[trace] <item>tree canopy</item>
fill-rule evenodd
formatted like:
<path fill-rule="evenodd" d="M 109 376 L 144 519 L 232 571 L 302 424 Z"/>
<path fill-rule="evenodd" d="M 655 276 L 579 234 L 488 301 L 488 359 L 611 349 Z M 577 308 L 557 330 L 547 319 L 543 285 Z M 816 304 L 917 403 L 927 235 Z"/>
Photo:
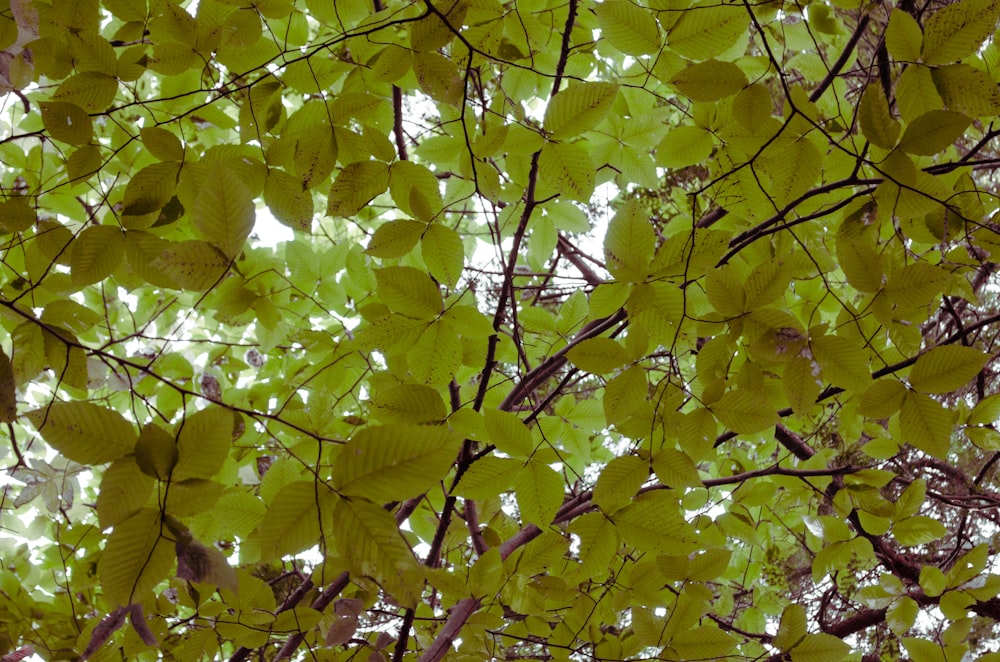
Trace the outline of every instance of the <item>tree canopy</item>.
<path fill-rule="evenodd" d="M 998 662 L 1000 517 L 1000 385 L 994 365 L 1000 322 L 995 265 L 1000 61 L 998 0 L 800 1 L 637 0 L 0 0 L 0 421 L 7 438 L 0 449 L 0 659 L 90 660 L 724 660 Z"/>

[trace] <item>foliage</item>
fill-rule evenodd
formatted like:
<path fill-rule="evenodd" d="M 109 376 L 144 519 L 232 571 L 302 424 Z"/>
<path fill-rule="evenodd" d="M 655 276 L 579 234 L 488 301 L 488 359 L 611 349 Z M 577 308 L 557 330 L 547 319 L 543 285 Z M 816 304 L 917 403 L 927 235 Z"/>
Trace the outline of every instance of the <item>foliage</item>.
<path fill-rule="evenodd" d="M 790 659 L 794 661 L 1000 659 L 990 634 L 1000 621 L 996 463 L 1000 455 L 1000 387 L 990 360 L 997 351 L 995 121 L 1000 109 L 997 0 L 721 3 L 713 0 L 147 0 L 1 0 L 0 70 L 7 93 L 0 144 L 0 420 L 8 433 L 0 517 L 0 659 L 168 659 L 461 660 Z M 267 214 L 288 228 L 288 240 L 269 237 Z"/>

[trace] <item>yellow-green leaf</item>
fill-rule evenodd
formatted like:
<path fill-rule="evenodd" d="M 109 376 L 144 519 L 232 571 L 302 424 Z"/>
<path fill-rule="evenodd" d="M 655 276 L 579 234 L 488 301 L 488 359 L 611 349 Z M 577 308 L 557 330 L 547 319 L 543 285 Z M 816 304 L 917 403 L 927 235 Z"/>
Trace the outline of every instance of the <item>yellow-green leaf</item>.
<path fill-rule="evenodd" d="M 447 409 L 443 399 L 436 389 L 421 384 L 405 384 L 390 388 L 380 390 L 370 398 L 369 404 L 376 416 L 385 423 L 409 423 L 416 424 L 442 421 L 447 415 Z"/>
<path fill-rule="evenodd" d="M 838 336 L 822 336 L 810 341 L 810 347 L 814 357 L 822 369 L 823 378 L 836 385 L 846 389 L 859 389 L 867 387 L 871 382 L 871 376 L 868 365 L 869 356 L 863 347 L 846 338 Z"/>
<path fill-rule="evenodd" d="M 187 416 L 182 422 L 177 437 L 178 458 L 173 473 L 173 479 L 200 478 L 209 479 L 217 474 L 226 458 L 234 440 L 234 413 L 215 405 Z"/>
<path fill-rule="evenodd" d="M 908 392 L 902 404 L 900 415 L 900 428 L 904 441 L 925 452 L 939 459 L 947 459 L 950 448 L 950 440 L 952 425 L 950 412 L 939 402 L 922 393 Z"/>
<path fill-rule="evenodd" d="M 962 135 L 971 122 L 970 118 L 960 113 L 949 110 L 931 110 L 917 117 L 910 121 L 897 147 L 903 151 L 909 153 L 928 156 L 936 154 L 950 146 Z"/>
<path fill-rule="evenodd" d="M 818 633 L 814 634 L 806 634 L 800 643 L 790 650 L 791 662 L 839 662 L 847 656 L 851 649 L 850 645 L 839 638 L 825 633 Z"/>
<path fill-rule="evenodd" d="M 744 9 L 735 5 L 720 4 L 711 0 L 701 0 L 685 10 L 669 32 L 667 45 L 679 55 L 692 60 L 704 60 L 718 56 L 733 46 L 741 34 L 747 30 L 749 23 L 749 17 Z"/>
<path fill-rule="evenodd" d="M 633 455 L 625 455 L 613 459 L 604 467 L 594 487 L 592 501 L 606 512 L 612 512 L 623 506 L 633 497 L 637 494 L 639 489 L 649 476 L 649 462 Z"/>
<path fill-rule="evenodd" d="M 982 44 L 994 31 L 1000 12 L 1000 5 L 994 0 L 960 0 L 952 4 L 943 6 L 932 14 L 925 24 L 922 55 L 924 63 L 930 65 L 946 64 L 960 60 L 976 52 Z"/>
<path fill-rule="evenodd" d="M 135 446 L 135 462 L 145 475 L 162 480 L 166 480 L 177 462 L 179 454 L 177 444 L 173 436 L 155 424 L 148 424 L 143 427 Z"/>
<path fill-rule="evenodd" d="M 680 92 L 694 101 L 711 102 L 731 96 L 740 91 L 748 82 L 746 75 L 741 68 L 731 62 L 718 61 L 712 59 L 691 65 L 677 73 L 670 81 Z"/>
<path fill-rule="evenodd" d="M 782 613 L 777 634 L 772 643 L 784 651 L 791 649 L 801 642 L 807 633 L 807 617 L 803 605 L 793 603 L 786 606 Z"/>
<path fill-rule="evenodd" d="M 561 140 L 573 137 L 593 128 L 602 121 L 610 109 L 617 96 L 618 86 L 612 83 L 583 82 L 569 85 L 553 97 L 547 106 L 544 118 L 544 126 L 554 139 Z"/>
<path fill-rule="evenodd" d="M 203 237 L 213 243 L 230 259 L 237 257 L 243 249 L 244 243 L 253 228 L 256 215 L 253 198 L 243 181 L 228 168 L 218 168 L 213 175 L 213 181 L 205 183 L 198 194 L 192 212 L 192 221 Z"/>
<path fill-rule="evenodd" d="M 456 457 L 462 440 L 443 426 L 423 426 L 399 424 L 367 428 L 358 432 L 342 449 L 331 473 L 332 484 L 339 493 L 349 496 L 363 497 L 377 503 L 404 500 L 421 494 L 442 480 Z"/>
<path fill-rule="evenodd" d="M 96 504 L 99 525 L 103 529 L 118 525 L 146 506 L 154 486 L 154 480 L 143 472 L 132 456 L 125 456 L 115 461 L 106 469 L 102 478 Z"/>
<path fill-rule="evenodd" d="M 761 432 L 774 426 L 779 420 L 779 416 L 767 403 L 762 401 L 760 396 L 742 388 L 728 391 L 718 400 L 711 405 L 710 409 L 725 427 L 739 434 L 751 434 Z"/>
<path fill-rule="evenodd" d="M 678 489 L 686 487 L 702 487 L 702 482 L 697 469 L 690 457 L 683 451 L 671 448 L 665 448 L 656 453 L 653 459 L 652 467 L 657 477 L 661 483 L 672 488 Z"/>
<path fill-rule="evenodd" d="M 865 87 L 859 108 L 859 117 L 862 133 L 872 144 L 885 149 L 890 149 L 894 147 L 899 136 L 900 130 L 899 122 L 892 117 L 882 88 L 878 84 Z"/>
<path fill-rule="evenodd" d="M 154 126 L 141 128 L 140 135 L 145 149 L 162 161 L 178 161 L 184 158 L 184 148 L 178 137 L 168 130 Z"/>
<path fill-rule="evenodd" d="M 609 223 L 604 242 L 604 250 L 607 267 L 616 280 L 640 283 L 646 279 L 655 249 L 655 235 L 647 213 L 637 200 L 628 200 L 618 211 Z"/>
<path fill-rule="evenodd" d="M 563 142 L 555 143 L 547 142 L 542 147 L 539 159 L 539 198 L 546 198 L 560 194 L 572 200 L 588 203 L 594 190 L 596 179 L 595 169 L 590 153 L 582 142 L 568 143 Z"/>
<path fill-rule="evenodd" d="M 438 315 L 442 312 L 443 299 L 439 288 L 426 273 L 411 267 L 388 267 L 375 270 L 378 295 L 387 306 L 395 312 L 417 319 L 428 319 Z"/>
<path fill-rule="evenodd" d="M 105 599 L 112 605 L 124 605 L 148 599 L 148 594 L 158 583 L 166 578 L 174 562 L 174 544 L 164 536 L 160 513 L 158 509 L 146 508 L 117 525 L 107 540 L 105 548 L 98 562 L 98 574 Z"/>
<path fill-rule="evenodd" d="M 714 141 L 712 135 L 703 128 L 689 125 L 681 125 L 668 131 L 656 148 L 656 164 L 662 167 L 678 169 L 701 163 L 710 156 L 714 147 Z"/>
<path fill-rule="evenodd" d="M 887 48 L 891 56 L 898 62 L 915 63 L 920 59 L 923 40 L 923 34 L 919 25 L 910 14 L 896 7 L 892 11 L 886 31 L 885 40 Z"/>
<path fill-rule="evenodd" d="M 48 407 L 30 412 L 26 415 L 46 442 L 68 459 L 87 465 L 103 464 L 132 451 L 136 443 L 137 435 L 133 425 L 116 411 L 87 402 L 71 401 L 67 402 L 54 402 Z"/>
<path fill-rule="evenodd" d="M 390 259 L 399 258 L 407 254 L 416 244 L 427 227 L 426 224 L 408 219 L 397 219 L 384 222 L 377 228 L 370 239 L 365 253 L 379 258 Z"/>
<path fill-rule="evenodd" d="M 361 161 L 348 164 L 341 171 L 332 185 L 328 198 L 327 214 L 336 217 L 349 217 L 356 214 L 374 198 L 389 188 L 389 166 L 381 161 Z"/>
<path fill-rule="evenodd" d="M 380 506 L 363 499 L 338 499 L 333 510 L 333 537 L 342 556 L 347 559 L 352 576 L 374 578 L 402 606 L 414 606 L 422 591 L 424 585 L 422 572 L 407 544 L 401 535 L 392 516 Z"/>
<path fill-rule="evenodd" d="M 119 228 L 106 225 L 86 227 L 77 237 L 71 245 L 70 265 L 72 280 L 75 287 L 80 287 L 101 281 L 110 275 L 125 258 L 125 240 L 123 232 Z"/>
<path fill-rule="evenodd" d="M 297 553 L 319 542 L 321 528 L 320 521 L 328 522 L 334 495 L 326 488 L 318 485 L 312 481 L 295 481 L 282 487 L 266 510 L 259 527 L 260 545 L 262 559 L 266 561 Z"/>
<path fill-rule="evenodd" d="M 534 449 L 534 443 L 530 429 L 513 413 L 488 408 L 485 412 L 485 427 L 491 443 L 504 453 L 516 457 L 529 457 Z"/>
<path fill-rule="evenodd" d="M 453 287 L 457 284 L 463 270 L 465 257 L 463 244 L 461 236 L 454 230 L 439 224 L 432 224 L 421 239 L 421 255 L 432 276 L 439 281 Z"/>
<path fill-rule="evenodd" d="M 564 489 L 563 479 L 561 475 L 545 464 L 532 460 L 524 467 L 515 480 L 514 489 L 522 519 L 527 523 L 532 523 L 544 529 L 551 523 L 558 509 L 562 504 Z"/>
<path fill-rule="evenodd" d="M 89 142 L 93 135 L 93 129 L 92 122 L 86 111 L 77 105 L 65 102 L 52 101 L 54 102 L 41 102 L 39 106 L 44 127 L 50 136 L 55 139 L 73 145 L 81 145 Z"/>
<path fill-rule="evenodd" d="M 629 360 L 628 352 L 620 343 L 609 338 L 600 337 L 582 340 L 567 352 L 567 358 L 576 366 L 581 369 L 594 374 L 607 374 L 625 365 Z"/>
<path fill-rule="evenodd" d="M 992 357 L 988 354 L 975 348 L 958 345 L 947 345 L 933 348 L 918 358 L 909 375 L 909 381 L 912 388 L 919 392 L 937 394 L 950 392 L 963 387 L 973 379 Z"/>
<path fill-rule="evenodd" d="M 596 5 L 594 10 L 604 39 L 621 52 L 630 55 L 639 56 L 658 52 L 661 44 L 658 25 L 654 13 L 650 10 L 625 0 L 607 0 Z"/>

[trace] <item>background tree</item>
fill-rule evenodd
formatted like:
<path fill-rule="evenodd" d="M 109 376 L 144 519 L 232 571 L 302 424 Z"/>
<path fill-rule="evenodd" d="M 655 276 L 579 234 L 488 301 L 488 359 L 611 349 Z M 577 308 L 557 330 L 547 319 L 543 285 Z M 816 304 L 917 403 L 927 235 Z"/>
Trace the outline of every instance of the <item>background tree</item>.
<path fill-rule="evenodd" d="M 0 72 L 4 87 L 0 221 L 0 421 L 8 433 L 0 517 L 0 660 L 55 659 L 569 660 L 838 659 L 995 662 L 1000 585 L 996 569 L 1000 395 L 991 361 L 997 341 L 995 179 L 1000 49 L 992 41 L 1000 10 L 997 0 L 741 3 L 712 0 L 198 0 L 3 0 L 0 6 Z M 267 214 L 292 230 L 277 240 Z"/>

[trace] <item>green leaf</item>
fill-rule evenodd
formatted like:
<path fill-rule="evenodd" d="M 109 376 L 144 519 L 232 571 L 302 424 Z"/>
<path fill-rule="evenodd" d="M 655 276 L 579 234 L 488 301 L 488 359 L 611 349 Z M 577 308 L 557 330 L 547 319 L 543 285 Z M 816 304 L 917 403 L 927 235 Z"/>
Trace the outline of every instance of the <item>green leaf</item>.
<path fill-rule="evenodd" d="M 485 426 L 490 442 L 503 452 L 514 457 L 530 457 L 535 446 L 530 429 L 515 414 L 495 409 L 486 409 L 485 414 Z"/>
<path fill-rule="evenodd" d="M 26 197 L 17 196 L 11 198 L 0 203 L 0 233 L 8 233 L 26 230 L 34 225 L 36 221 L 36 212 Z"/>
<path fill-rule="evenodd" d="M 399 531 L 392 516 L 380 506 L 361 499 L 338 499 L 333 510 L 333 537 L 341 554 L 348 560 L 349 568 L 353 576 L 374 578 L 402 606 L 414 606 L 421 593 L 424 583 L 420 567 Z"/>
<path fill-rule="evenodd" d="M 443 300 L 439 288 L 427 274 L 411 267 L 387 267 L 375 270 L 378 295 L 391 310 L 415 319 L 429 319 L 442 313 Z"/>
<path fill-rule="evenodd" d="M 806 634 L 802 641 L 791 650 L 790 654 L 792 662 L 838 662 L 846 657 L 851 650 L 850 645 L 835 636 L 823 633 Z"/>
<path fill-rule="evenodd" d="M 900 133 L 900 124 L 891 116 L 884 92 L 880 86 L 874 85 L 865 88 L 859 108 L 859 118 L 862 131 L 864 135 L 872 144 L 885 149 L 891 149 L 895 146 Z"/>
<path fill-rule="evenodd" d="M 640 551 L 670 554 L 678 554 L 683 552 L 689 542 L 687 525 L 680 513 L 679 505 L 673 497 L 663 490 L 657 490 L 640 495 L 628 505 L 612 514 L 611 518 L 623 540 Z"/>
<path fill-rule="evenodd" d="M 331 474 L 331 480 L 336 490 L 343 495 L 363 497 L 377 503 L 400 501 L 422 494 L 442 480 L 458 454 L 461 440 L 446 428 L 437 426 L 398 425 L 365 428 L 354 435 L 341 451 Z"/>
<path fill-rule="evenodd" d="M 947 528 L 938 520 L 930 517 L 916 515 L 896 522 L 892 528 L 892 534 L 901 546 L 913 546 L 925 544 L 944 537 L 948 534 Z"/>
<path fill-rule="evenodd" d="M 104 464 L 132 451 L 136 443 L 137 435 L 132 424 L 116 411 L 87 402 L 71 401 L 67 402 L 54 402 L 46 408 L 32 411 L 26 415 L 47 443 L 68 459 L 86 465 Z"/>
<path fill-rule="evenodd" d="M 689 66 L 677 73 L 670 81 L 682 94 L 695 101 L 710 102 L 719 100 L 734 95 L 749 83 L 746 76 L 741 68 L 730 62 L 725 62 L 711 59 L 704 62 L 697 63 Z"/>
<path fill-rule="evenodd" d="M 906 396 L 906 387 L 900 382 L 892 378 L 876 381 L 864 392 L 859 403 L 858 412 L 864 416 L 879 419 L 887 419 L 900 409 Z"/>
<path fill-rule="evenodd" d="M 162 161 L 178 161 L 184 158 L 184 149 L 183 145 L 176 135 L 169 131 L 159 127 L 151 126 L 140 129 L 140 134 L 143 145 L 149 152 Z"/>
<path fill-rule="evenodd" d="M 73 145 L 82 145 L 89 142 L 93 135 L 93 128 L 91 120 L 86 111 L 77 105 L 71 103 L 57 102 L 41 102 L 39 106 L 44 126 L 49 135 L 56 140 Z"/>
<path fill-rule="evenodd" d="M 689 629 L 684 629 L 671 639 L 669 646 L 681 659 L 691 660 L 723 659 L 740 642 L 735 636 L 725 632 L 713 625 L 700 625 Z"/>
<path fill-rule="evenodd" d="M 177 463 L 179 454 L 177 444 L 173 436 L 155 424 L 147 424 L 142 428 L 135 447 L 135 462 L 145 475 L 162 480 L 166 480 Z"/>
<path fill-rule="evenodd" d="M 604 251 L 608 270 L 618 280 L 640 283 L 646 279 L 655 249 L 655 235 L 647 213 L 636 200 L 628 200 L 618 211 L 610 221 L 604 243 Z"/>
<path fill-rule="evenodd" d="M 494 498 L 510 490 L 517 476 L 524 466 L 522 461 L 512 458 L 503 458 L 492 455 L 487 455 L 474 463 L 462 476 L 455 493 L 465 498 L 480 500 L 485 500 Z"/>
<path fill-rule="evenodd" d="M 779 421 L 778 413 L 762 402 L 760 397 L 745 389 L 728 390 L 722 397 L 711 405 L 710 409 L 725 427 L 739 434 L 752 434 L 760 432 L 772 427 Z"/>
<path fill-rule="evenodd" d="M 922 393 L 908 392 L 903 402 L 900 414 L 900 429 L 903 435 L 903 440 L 924 452 L 940 459 L 947 459 L 950 449 L 950 440 L 952 425 L 950 412 L 937 401 Z"/>
<path fill-rule="evenodd" d="M 555 95 L 547 105 L 544 120 L 544 126 L 554 140 L 564 140 L 588 131 L 598 125 L 608 113 L 618 94 L 618 86 L 611 83 L 598 83 L 583 82 L 570 85 Z M 635 9 L 648 16 L 646 11 Z"/>
<path fill-rule="evenodd" d="M 406 161 L 396 161 L 390 168 L 389 184 L 391 196 L 400 209 L 421 221 L 428 223 L 434 219 L 440 211 L 443 204 L 437 178 L 426 166 Z"/>
<path fill-rule="evenodd" d="M 950 662 L 941 645 L 937 643 L 924 639 L 920 639 L 912 637 L 902 637 L 901 642 L 912 662 Z"/>
<path fill-rule="evenodd" d="M 920 58 L 923 41 L 923 34 L 919 25 L 910 14 L 898 8 L 893 8 L 890 17 L 885 36 L 886 46 L 891 56 L 898 62 L 916 63 Z"/>
<path fill-rule="evenodd" d="M 429 228 L 423 223 L 407 219 L 398 219 L 382 223 L 375 231 L 370 240 L 365 253 L 375 257 L 388 259 L 399 258 L 409 253 L 419 240 L 424 231 Z"/>
<path fill-rule="evenodd" d="M 838 386 L 848 389 L 859 389 L 866 388 L 871 382 L 871 376 L 868 365 L 868 356 L 864 349 L 846 338 L 838 336 L 821 336 L 810 341 L 810 347 L 814 357 L 821 367 L 823 378 Z"/>
<path fill-rule="evenodd" d="M 423 384 L 444 386 L 452 381 L 462 362 L 462 347 L 456 327 L 446 319 L 440 319 L 431 323 L 421 334 L 407 354 L 408 365 L 413 379 Z"/>
<path fill-rule="evenodd" d="M 124 194 L 122 224 L 127 229 L 145 229 L 153 226 L 159 219 L 177 189 L 178 166 L 174 163 L 155 163 L 141 169 L 133 175 L 126 186 Z"/>
<path fill-rule="evenodd" d="M 702 487 L 702 482 L 697 469 L 690 457 L 682 451 L 670 448 L 663 448 L 653 458 L 652 467 L 657 477 L 661 483 L 675 489 L 686 487 Z"/>
<path fill-rule="evenodd" d="M 656 18 L 651 10 L 643 8 L 624 0 L 606 0 L 596 6 L 594 10 L 604 39 L 621 52 L 629 55 L 638 56 L 656 53 L 660 50 L 661 42 Z"/>
<path fill-rule="evenodd" d="M 935 394 L 948 393 L 961 388 L 970 382 L 982 369 L 991 358 L 989 354 L 975 348 L 958 345 L 947 345 L 933 348 L 919 357 L 909 374 L 909 381 L 912 388 L 918 392 Z"/>
<path fill-rule="evenodd" d="M 272 169 L 267 173 L 264 189 L 264 201 L 276 219 L 285 225 L 295 230 L 307 233 L 311 231 L 314 208 L 313 200 L 310 191 L 304 188 L 300 180 L 287 173 L 277 169 Z"/>
<path fill-rule="evenodd" d="M 460 235 L 453 229 L 437 224 L 432 224 L 421 239 L 421 255 L 431 274 L 435 279 L 453 288 L 458 282 L 464 267 L 465 258 L 463 242 Z"/>
<path fill-rule="evenodd" d="M 978 402 L 970 413 L 967 423 L 970 425 L 986 425 L 995 423 L 1000 416 L 1000 394 L 994 394 L 983 399 Z"/>
<path fill-rule="evenodd" d="M 115 527 L 108 539 L 98 562 L 97 570 L 105 598 L 111 605 L 124 605 L 146 600 L 150 591 L 167 576 L 174 562 L 174 544 L 163 535 L 160 511 L 150 508 L 145 508 Z"/>
<path fill-rule="evenodd" d="M 562 503 L 564 490 L 564 482 L 561 475 L 545 464 L 532 460 L 527 463 L 518 475 L 514 484 L 514 489 L 522 519 L 544 529 L 549 526 Z"/>
<path fill-rule="evenodd" d="M 669 31 L 667 43 L 670 48 L 679 55 L 692 60 L 706 60 L 720 55 L 732 47 L 742 33 L 746 32 L 749 21 L 748 15 L 742 8 L 732 5 L 724 5 L 708 0 L 700 0 L 683 12 L 680 18 Z"/>
<path fill-rule="evenodd" d="M 361 161 L 347 164 L 338 175 L 331 188 L 328 198 L 327 214 L 336 217 L 349 217 L 355 215 L 373 199 L 389 188 L 389 166 L 381 161 Z"/>
<path fill-rule="evenodd" d="M 711 133 L 700 127 L 686 125 L 682 125 L 669 130 L 656 148 L 656 164 L 661 167 L 679 169 L 704 162 L 711 154 L 714 147 L 714 141 Z"/>
<path fill-rule="evenodd" d="M 895 601 L 889 608 L 886 614 L 886 621 L 893 633 L 897 635 L 901 635 L 909 631 L 913 626 L 919 613 L 919 607 L 916 601 L 907 596 L 903 596 Z"/>
<path fill-rule="evenodd" d="M 97 498 L 96 509 L 100 526 L 103 530 L 115 526 L 136 514 L 146 505 L 154 487 L 154 480 L 143 472 L 137 464 L 133 457 L 125 456 L 112 463 L 105 471 L 100 483 L 100 490 Z"/>
<path fill-rule="evenodd" d="M 244 243 L 253 228 L 256 214 L 253 199 L 250 192 L 239 177 L 227 168 L 220 168 L 214 173 L 212 182 L 204 184 L 196 198 L 192 212 L 192 221 L 203 237 L 213 243 L 230 259 L 236 258 L 243 249 Z"/>
<path fill-rule="evenodd" d="M 259 526 L 260 546 L 262 559 L 271 560 L 298 553 L 317 543 L 320 536 L 321 520 L 328 526 L 328 521 L 335 496 L 324 487 L 318 486 L 312 481 L 296 481 L 282 487 L 266 510 Z"/>
<path fill-rule="evenodd" d="M 87 227 L 78 236 L 71 246 L 70 265 L 73 284 L 79 288 L 106 279 L 125 259 L 125 240 L 123 232 L 116 227 L 101 225 Z"/>
<path fill-rule="evenodd" d="M 447 415 L 447 409 L 443 399 L 436 389 L 424 385 L 412 384 L 404 384 L 396 387 L 381 390 L 372 396 L 368 403 L 374 414 L 382 421 L 388 423 L 406 423 L 417 424 L 443 421 Z"/>
<path fill-rule="evenodd" d="M 789 360 L 784 369 L 782 377 L 782 386 L 785 396 L 793 410 L 797 415 L 806 414 L 816 406 L 816 401 L 824 385 L 818 363 L 804 356 L 795 356 Z"/>
<path fill-rule="evenodd" d="M 982 44 L 993 32 L 1000 14 L 1000 7 L 995 0 L 960 0 L 953 4 L 947 5 L 934 12 L 927 21 L 924 29 L 923 52 L 923 63 L 930 65 L 946 64 L 960 60 L 976 52 Z"/>
<path fill-rule="evenodd" d="M 947 580 L 945 574 L 939 568 L 929 565 L 924 565 L 920 570 L 918 583 L 928 596 L 935 597 L 940 596 L 947 587 Z"/>
<path fill-rule="evenodd" d="M 82 108 L 88 113 L 100 113 L 106 110 L 113 101 L 118 89 L 118 81 L 113 77 L 106 74 L 94 71 L 85 71 L 65 79 L 58 87 L 51 97 L 53 101 L 73 103 Z"/>
<path fill-rule="evenodd" d="M 595 374 L 606 374 L 612 372 L 628 363 L 629 359 L 627 350 L 618 342 L 609 338 L 600 337 L 586 339 L 578 343 L 567 352 L 566 356 L 573 364 L 582 370 Z"/>
<path fill-rule="evenodd" d="M 592 499 L 595 504 L 606 512 L 611 512 L 623 506 L 638 493 L 639 489 L 649 476 L 649 462 L 635 456 L 627 455 L 612 459 L 603 469 L 595 485 Z"/>
<path fill-rule="evenodd" d="M 958 64 L 935 68 L 932 72 L 932 77 L 947 107 L 971 117 L 985 117 L 994 116 L 1000 113 L 1000 91 L 990 75 L 983 71 L 967 64 Z"/>
<path fill-rule="evenodd" d="M 949 110 L 931 110 L 915 118 L 909 122 L 898 145 L 899 149 L 907 153 L 930 156 L 942 151 L 953 144 L 965 131 L 971 122 L 970 118 L 960 113 Z"/>
<path fill-rule="evenodd" d="M 807 633 L 807 618 L 805 609 L 802 605 L 793 603 L 786 606 L 783 610 L 777 634 L 772 643 L 783 651 L 788 651 L 802 642 Z"/>
<path fill-rule="evenodd" d="M 219 407 L 212 406 L 185 417 L 181 424 L 177 437 L 177 445 L 178 459 L 173 471 L 173 478 L 180 481 L 189 478 L 199 478 L 210 479 L 218 473 L 228 455 L 234 439 L 234 414 L 229 410 Z"/>
<path fill-rule="evenodd" d="M 582 142 L 573 143 L 544 143 L 539 158 L 539 177 L 540 197 L 545 198 L 560 194 L 571 200 L 588 203 L 595 187 L 596 180 L 595 169 L 590 153 Z"/>
<path fill-rule="evenodd" d="M 206 515 L 223 528 L 225 537 L 234 536 L 244 539 L 260 524 L 266 512 L 267 508 L 261 499 L 238 488 L 234 488 L 221 495 Z"/>
<path fill-rule="evenodd" d="M 135 259 L 129 253 L 129 242 L 126 238 L 126 253 L 133 268 L 137 268 L 137 263 L 141 260 L 148 280 L 155 284 L 180 289 L 203 291 L 219 283 L 229 268 L 229 259 L 213 245 L 205 241 L 193 240 L 178 242 L 168 242 L 150 258 L 149 254 L 143 254 L 135 243 Z"/>

